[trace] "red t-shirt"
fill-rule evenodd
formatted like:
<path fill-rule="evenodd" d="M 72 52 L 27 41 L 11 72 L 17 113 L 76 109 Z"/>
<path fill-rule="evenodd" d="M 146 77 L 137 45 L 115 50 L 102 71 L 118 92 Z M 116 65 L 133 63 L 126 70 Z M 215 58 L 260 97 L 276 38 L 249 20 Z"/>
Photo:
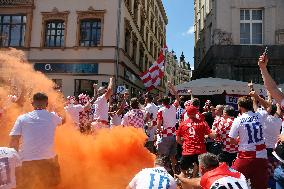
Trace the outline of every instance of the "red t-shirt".
<path fill-rule="evenodd" d="M 205 119 L 205 117 L 202 113 L 198 112 L 197 111 L 196 118 L 202 121 L 206 120 Z M 180 122 L 181 120 L 181 122 L 186 120 L 187 119 L 188 119 L 187 113 L 188 112 L 184 111 L 181 116 Z"/>
<path fill-rule="evenodd" d="M 239 188 L 248 189 L 245 177 L 244 176 L 244 175 L 230 168 L 225 164 L 227 163 L 222 163 L 216 168 L 204 174 L 201 178 L 200 184 L 202 188 L 203 189 L 212 189 L 217 187 L 215 186 L 225 186 L 225 188 Z"/>
<path fill-rule="evenodd" d="M 182 155 L 190 155 L 201 154 L 206 153 L 205 138 L 204 140 L 205 135 L 210 135 L 211 131 L 207 123 L 204 121 L 197 119 L 187 119 L 187 120 L 181 123 L 176 133 L 176 135 L 181 137 L 184 139 L 183 146 L 183 150 Z"/>

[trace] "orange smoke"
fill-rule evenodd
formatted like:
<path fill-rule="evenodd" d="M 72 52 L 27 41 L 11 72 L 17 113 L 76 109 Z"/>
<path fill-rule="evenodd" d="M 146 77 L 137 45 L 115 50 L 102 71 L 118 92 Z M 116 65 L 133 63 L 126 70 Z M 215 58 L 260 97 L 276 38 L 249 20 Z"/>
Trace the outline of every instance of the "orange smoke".
<path fill-rule="evenodd" d="M 71 188 L 82 189 L 91 189 L 95 188 L 100 189 L 120 189 L 125 188 L 135 173 L 137 173 L 140 169 L 153 166 L 153 156 L 144 146 L 146 136 L 142 130 L 138 130 L 134 128 L 128 128 L 118 127 L 111 130 L 100 130 L 95 137 L 83 135 L 76 130 L 72 124 L 66 124 L 57 128 L 56 137 L 56 152 L 58 153 L 61 170 L 62 181 L 58 189 L 67 189 Z M 59 114 L 63 113 L 64 102 L 63 95 L 54 90 L 54 83 L 43 74 L 34 71 L 32 65 L 25 61 L 23 52 L 11 49 L 10 50 L 0 51 L 0 109 L 5 109 L 0 118 L 0 146 L 7 146 L 9 139 L 8 135 L 17 117 L 22 114 L 32 110 L 30 100 L 35 92 L 45 92 L 49 98 L 49 109 L 54 110 Z M 19 100 L 15 103 L 9 103 L 7 96 L 10 94 L 18 96 Z"/>
<path fill-rule="evenodd" d="M 62 185 L 58 188 L 80 188 L 89 189 L 93 188 L 104 189 L 110 188 L 115 189 L 120 189 L 125 188 L 131 179 L 140 169 L 153 166 L 153 156 L 143 146 L 146 137 L 142 130 L 138 130 L 131 127 L 124 128 L 122 127 L 118 127 L 111 130 L 106 129 L 99 131 L 95 139 L 91 136 L 85 136 L 73 130 L 72 128 L 64 126 L 58 129 L 56 140 L 58 153 L 61 166 L 61 172 L 63 179 Z"/>

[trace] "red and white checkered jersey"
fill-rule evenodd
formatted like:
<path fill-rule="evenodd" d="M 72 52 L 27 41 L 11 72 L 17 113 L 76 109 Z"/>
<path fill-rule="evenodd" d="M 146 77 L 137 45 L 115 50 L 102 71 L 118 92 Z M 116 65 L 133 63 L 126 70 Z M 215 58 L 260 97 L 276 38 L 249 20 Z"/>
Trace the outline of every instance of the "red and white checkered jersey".
<path fill-rule="evenodd" d="M 234 119 L 235 118 L 230 118 L 224 119 L 226 118 L 221 118 L 219 123 L 216 129 L 216 133 L 217 137 L 223 144 L 223 151 L 229 152 L 230 153 L 234 153 L 238 152 L 238 145 L 234 144 L 231 144 L 230 141 L 229 133 L 233 123 Z"/>
<path fill-rule="evenodd" d="M 145 111 L 145 115 L 148 114 L 150 115 L 150 118 L 151 124 L 155 126 L 156 124 L 157 119 L 158 107 L 153 103 L 148 103 L 144 109 Z"/>
<path fill-rule="evenodd" d="M 216 189 L 220 188 L 233 189 L 247 189 L 249 188 L 245 177 L 243 174 L 227 166 L 226 163 L 222 163 L 216 168 L 212 170 L 205 173 L 201 178 L 200 184 L 202 188 L 203 189 Z"/>
<path fill-rule="evenodd" d="M 144 116 L 143 112 L 139 109 L 133 109 L 129 111 L 124 115 L 124 116 L 122 120 L 122 123 L 120 123 L 124 126 L 132 126 L 136 128 L 144 128 Z"/>
<path fill-rule="evenodd" d="M 222 116 L 216 116 L 214 119 L 213 126 L 212 124 L 212 129 L 215 130 L 218 126 L 222 119 Z"/>
<path fill-rule="evenodd" d="M 240 143 L 239 141 L 238 156 L 240 158 L 262 158 L 267 159 L 267 154 L 265 142 L 264 138 L 263 127 L 264 121 L 262 115 L 259 113 L 254 113 L 250 111 L 243 113 L 240 117 L 236 118 L 233 123 L 231 129 L 229 133 L 229 137 L 236 139 L 239 137 Z"/>
<path fill-rule="evenodd" d="M 170 106 L 164 106 L 158 110 L 157 119 L 163 121 L 162 134 L 163 135 L 162 137 L 172 136 L 175 135 L 175 131 L 176 117 L 176 110 L 177 110 L 176 106 L 172 105 L 168 105 Z"/>

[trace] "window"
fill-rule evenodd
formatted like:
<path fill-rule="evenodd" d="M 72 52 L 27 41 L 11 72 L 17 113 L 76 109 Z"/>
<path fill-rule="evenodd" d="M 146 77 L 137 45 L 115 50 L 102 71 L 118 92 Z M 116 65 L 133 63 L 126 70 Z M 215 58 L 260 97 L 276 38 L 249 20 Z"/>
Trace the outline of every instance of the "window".
<path fill-rule="evenodd" d="M 24 15 L 0 15 L 0 46 L 7 47 L 23 47 L 24 45 L 25 34 L 26 26 L 26 16 Z"/>
<path fill-rule="evenodd" d="M 240 10 L 240 44 L 262 44 L 263 42 L 263 11 L 261 10 L 255 10 L 244 9 Z"/>
<path fill-rule="evenodd" d="M 129 10 L 132 11 L 132 0 L 126 0 L 126 5 Z"/>
<path fill-rule="evenodd" d="M 136 37 L 133 39 L 133 52 L 132 57 L 135 63 L 136 63 L 137 53 L 137 41 L 138 41 Z"/>
<path fill-rule="evenodd" d="M 80 27 L 80 46 L 90 47 L 99 45 L 101 40 L 101 20 L 99 19 L 87 19 L 85 20 L 81 20 Z"/>
<path fill-rule="evenodd" d="M 126 28 L 125 31 L 125 51 L 129 56 L 130 52 L 129 54 L 130 50 L 130 46 L 131 34 L 129 30 L 129 29 Z"/>
<path fill-rule="evenodd" d="M 89 94 L 87 95 L 93 96 L 93 85 L 94 83 L 98 83 L 98 81 L 96 80 L 79 79 L 75 79 L 75 90 L 74 95 L 77 96 L 82 93 Z"/>
<path fill-rule="evenodd" d="M 143 65 L 144 57 L 144 52 L 143 48 L 140 48 L 139 52 L 140 50 L 139 55 L 140 55 L 139 58 L 139 66 L 140 70 L 142 70 L 143 72 L 144 68 L 144 63 Z M 140 45 L 141 46 L 142 46 L 141 42 Z"/>
<path fill-rule="evenodd" d="M 153 39 L 154 38 L 150 37 L 150 46 L 149 51 L 152 56 L 153 56 Z"/>
<path fill-rule="evenodd" d="M 65 22 L 61 20 L 52 20 L 46 22 L 45 40 L 45 47 L 62 47 L 64 46 L 64 42 L 65 26 Z"/>
<path fill-rule="evenodd" d="M 145 66 L 143 71 L 145 71 L 149 68 L 149 64 L 147 54 L 145 57 Z"/>
<path fill-rule="evenodd" d="M 141 24 L 140 29 L 143 40 L 144 38 L 145 23 L 144 16 L 141 15 Z"/>
<path fill-rule="evenodd" d="M 138 23 L 139 11 L 139 4 L 137 0 L 135 0 L 134 3 L 134 18 L 137 23 Z"/>

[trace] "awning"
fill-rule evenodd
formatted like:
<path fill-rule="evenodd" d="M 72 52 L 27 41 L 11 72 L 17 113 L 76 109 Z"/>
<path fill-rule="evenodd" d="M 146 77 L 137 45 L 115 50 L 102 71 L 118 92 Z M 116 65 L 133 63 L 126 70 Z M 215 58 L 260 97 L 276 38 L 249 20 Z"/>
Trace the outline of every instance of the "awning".
<path fill-rule="evenodd" d="M 211 78 L 203 78 L 184 83 L 176 86 L 179 95 L 188 95 L 187 91 L 190 89 L 193 93 L 193 95 L 211 95 L 220 94 L 224 93 L 225 90 L 226 94 L 244 95 L 248 95 L 249 91 L 248 84 L 249 83 L 240 81 L 225 79 L 217 78 L 213 78 L 209 77 Z M 254 84 L 254 89 L 259 95 L 266 96 L 266 90 L 264 86 L 259 84 Z"/>

